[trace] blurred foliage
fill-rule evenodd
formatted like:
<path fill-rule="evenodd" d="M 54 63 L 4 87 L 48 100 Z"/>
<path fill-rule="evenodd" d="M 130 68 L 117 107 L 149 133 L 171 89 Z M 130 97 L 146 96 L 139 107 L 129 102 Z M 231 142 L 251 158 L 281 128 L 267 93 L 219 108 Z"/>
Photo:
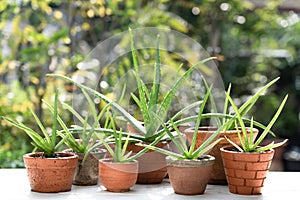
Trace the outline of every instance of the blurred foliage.
<path fill-rule="evenodd" d="M 280 81 L 268 91 L 268 95 L 261 99 L 252 112 L 255 118 L 263 123 L 267 123 L 271 118 L 276 107 L 282 99 L 285 92 L 290 94 L 288 102 L 282 114 L 282 116 L 274 126 L 274 130 L 278 136 L 293 139 L 295 135 L 299 135 L 300 128 L 299 117 L 300 105 L 299 107 L 300 94 L 299 79 L 300 69 L 299 50 L 300 40 L 296 33 L 300 31 L 299 15 L 293 11 L 286 12 L 279 12 L 280 1 L 268 1 L 265 7 L 256 8 L 251 2 L 234 0 L 228 1 L 217 0 L 205 1 L 186 1 L 174 0 L 170 5 L 171 11 L 180 15 L 191 25 L 187 34 L 199 41 L 212 55 L 216 55 L 219 59 L 219 68 L 226 88 L 232 82 L 233 94 L 236 98 L 237 103 L 241 103 L 268 81 L 280 75 Z"/>
<path fill-rule="evenodd" d="M 128 0 L 124 1 L 112 0 L 0 0 L 0 115 L 6 115 L 34 125 L 27 108 L 34 109 L 38 116 L 47 123 L 48 119 L 41 102 L 42 97 L 48 100 L 52 98 L 56 87 L 62 88 L 60 101 L 70 101 L 72 97 L 72 89 L 61 81 L 45 78 L 46 73 L 58 72 L 70 75 L 79 70 L 76 65 L 84 60 L 85 56 L 101 41 L 123 31 L 127 30 L 129 26 L 133 28 L 150 26 L 170 29 L 178 31 L 191 37 L 201 44 L 210 54 L 218 57 L 218 66 L 223 78 L 226 88 L 230 81 L 233 85 L 233 94 L 238 102 L 242 102 L 258 88 L 278 75 L 282 77 L 279 83 L 269 91 L 267 96 L 263 98 L 253 112 L 254 117 L 263 122 L 268 121 L 285 93 L 290 93 L 290 97 L 281 117 L 274 127 L 279 136 L 292 138 L 294 134 L 299 134 L 299 109 L 300 73 L 299 66 L 300 38 L 295 34 L 300 32 L 299 16 L 292 11 L 288 12 L 278 12 L 277 7 L 281 1 L 270 0 L 265 7 L 257 8 L 249 1 L 231 0 L 226 1 L 222 0 Z M 22 154 L 32 150 L 24 134 L 1 121 L 0 132 L 0 167 L 22 167 Z M 125 70 L 132 64 L 125 58 L 120 65 L 119 70 Z M 122 71 L 109 72 L 108 82 L 114 82 L 114 73 L 122 73 Z M 66 112 L 64 118 L 72 124 L 72 117 Z M 172 56 L 166 61 L 172 64 Z"/>

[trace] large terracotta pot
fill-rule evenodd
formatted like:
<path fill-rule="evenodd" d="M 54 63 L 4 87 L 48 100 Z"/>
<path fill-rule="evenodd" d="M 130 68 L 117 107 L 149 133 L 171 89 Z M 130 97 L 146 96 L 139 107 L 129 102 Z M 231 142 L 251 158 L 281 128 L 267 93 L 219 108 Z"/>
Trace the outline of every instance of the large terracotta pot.
<path fill-rule="evenodd" d="M 198 160 L 177 160 L 171 157 L 166 157 L 168 174 L 169 176 L 170 182 L 175 193 L 179 194 L 188 195 L 195 195 L 204 193 L 209 179 L 209 175 L 213 165 L 215 158 L 208 155 Z"/>
<path fill-rule="evenodd" d="M 260 194 L 263 187 L 264 181 L 266 178 L 268 170 L 271 164 L 272 159 L 274 154 L 274 150 L 267 151 L 262 153 L 255 153 L 239 152 L 235 149 L 231 147 L 224 147 L 220 149 L 224 165 L 226 175 L 229 187 L 229 190 L 231 193 L 247 195 Z"/>
<path fill-rule="evenodd" d="M 89 154 L 84 162 L 83 161 L 85 154 L 82 153 L 78 154 L 78 164 L 76 168 L 75 175 L 73 180 L 73 184 L 76 185 L 97 185 L 98 181 L 98 166 L 99 160 L 104 158 L 106 153 L 106 150 L 102 149 L 96 149 L 98 150 L 94 151 L 90 154 Z"/>
<path fill-rule="evenodd" d="M 46 193 L 57 192 L 61 192 L 70 191 L 72 186 L 72 182 L 78 160 L 78 156 L 74 154 L 68 153 L 57 153 L 58 157 L 56 158 L 46 158 L 42 157 L 44 153 L 42 152 L 35 153 L 30 153 L 23 156 L 24 161 L 27 171 L 32 192 L 33 191 Z"/>
<path fill-rule="evenodd" d="M 223 140 L 217 144 L 209 153 L 211 155 L 216 158 L 215 159 L 215 163 L 214 163 L 212 171 L 211 171 L 209 183 L 212 184 L 218 184 L 222 185 L 227 184 L 227 181 L 225 173 L 221 155 L 220 150 L 220 148 L 227 146 L 231 146 L 231 145 L 227 140 Z M 197 135 L 196 148 L 197 148 L 212 134 L 218 129 L 214 127 L 199 127 L 199 129 Z M 220 138 L 225 136 L 235 143 L 239 145 L 240 144 L 237 132 L 236 130 L 232 130 L 228 131 L 221 131 L 219 136 Z M 192 140 L 194 132 L 194 128 L 192 127 L 190 128 L 185 130 L 185 133 L 187 137 L 188 143 L 190 144 Z M 254 140 L 258 134 L 258 130 L 254 128 L 253 130 Z M 250 129 L 247 129 L 249 132 L 250 134 Z"/>
<path fill-rule="evenodd" d="M 137 183 L 142 184 L 150 184 L 161 183 L 166 176 L 167 174 L 167 170 L 166 163 L 165 159 L 166 155 L 160 153 L 155 151 L 150 150 L 146 152 L 146 153 L 139 157 L 137 159 L 139 163 L 138 172 L 138 176 Z M 132 151 L 133 153 L 137 153 L 143 149 L 143 147 L 138 146 L 133 143 L 129 143 L 127 149 L 128 151 Z M 164 141 L 165 142 L 159 142 L 159 143 L 154 146 L 156 146 L 160 148 L 169 149 L 169 147 L 168 142 Z"/>
<path fill-rule="evenodd" d="M 142 184 L 154 184 L 161 183 L 166 176 L 167 175 L 166 160 L 165 162 L 166 155 L 160 153 L 155 151 L 149 150 L 143 155 L 136 159 L 139 161 L 139 166 L 137 183 Z M 143 149 L 145 148 L 135 145 L 135 143 L 129 143 L 127 149 L 128 151 L 132 151 L 132 153 L 137 153 Z M 171 141 L 162 141 L 154 145 L 160 148 L 163 148 L 167 150 L 170 150 L 169 143 Z M 139 134 L 128 122 L 127 127 L 128 132 L 132 133 Z"/>
<path fill-rule="evenodd" d="M 104 186 L 108 191 L 113 192 L 125 192 L 129 191 L 131 187 L 135 185 L 137 179 L 138 167 L 138 161 L 134 161 L 125 163 L 119 163 L 113 162 L 111 158 L 107 159 L 105 159 L 99 160 L 99 176 L 100 184 Z"/>

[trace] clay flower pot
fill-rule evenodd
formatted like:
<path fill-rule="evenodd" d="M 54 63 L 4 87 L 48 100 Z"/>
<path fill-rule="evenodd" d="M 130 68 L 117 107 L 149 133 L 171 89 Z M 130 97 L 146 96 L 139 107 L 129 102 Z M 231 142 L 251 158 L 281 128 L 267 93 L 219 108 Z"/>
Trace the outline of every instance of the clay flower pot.
<path fill-rule="evenodd" d="M 209 154 L 216 158 L 213 167 L 211 171 L 209 183 L 212 184 L 217 184 L 222 185 L 227 184 L 226 174 L 225 173 L 221 155 L 220 148 L 228 146 L 232 146 L 231 145 L 227 140 L 222 140 L 216 145 L 214 147 Z M 197 148 L 212 134 L 218 129 L 214 127 L 199 127 L 195 148 Z M 221 131 L 219 136 L 220 138 L 225 136 L 235 143 L 239 145 L 240 144 L 237 132 L 236 130 L 232 130 L 228 131 Z M 191 143 L 194 132 L 194 128 L 188 128 L 190 129 L 186 129 L 184 133 L 186 134 L 189 145 Z M 258 134 L 258 130 L 254 128 L 253 130 L 254 140 Z"/>
<path fill-rule="evenodd" d="M 206 155 L 202 158 L 198 160 L 177 160 L 169 156 L 167 158 L 166 156 L 168 174 L 169 176 L 170 182 L 175 193 L 185 195 L 191 195 L 204 194 L 205 190 L 208 183 L 209 177 L 210 172 L 215 159 L 213 156 Z"/>
<path fill-rule="evenodd" d="M 224 147 L 219 150 L 221 150 L 221 154 L 223 161 L 226 175 L 229 187 L 229 190 L 231 193 L 247 195 L 260 194 L 263 187 L 264 181 L 266 178 L 268 170 L 271 164 L 272 159 L 274 154 L 274 150 L 267 151 L 262 153 L 254 153 L 238 152 L 231 147 Z"/>
<path fill-rule="evenodd" d="M 107 191 L 114 192 L 128 192 L 132 186 L 134 186 L 137 180 L 138 168 L 138 161 L 134 161 L 126 163 L 117 163 L 112 161 L 112 159 L 101 159 L 103 160 L 99 160 L 99 177 L 101 185 L 105 187 Z"/>
<path fill-rule="evenodd" d="M 167 174 L 166 159 L 165 161 L 166 155 L 160 153 L 155 151 L 150 150 L 138 158 L 137 159 L 139 163 L 138 176 L 137 183 L 142 184 L 154 184 L 161 183 L 166 176 Z M 132 151 L 132 153 L 137 153 L 143 149 L 145 148 L 140 146 L 135 145 L 135 143 L 129 143 L 127 149 L 128 151 Z M 170 151 L 169 142 L 166 141 L 162 141 L 154 145 L 160 148 L 163 148 Z M 133 128 L 131 124 L 127 123 L 127 128 L 128 132 L 138 134 L 136 130 Z"/>
<path fill-rule="evenodd" d="M 165 161 L 166 155 L 160 153 L 155 151 L 149 150 L 144 154 L 136 159 L 139 163 L 138 170 L 138 174 L 137 183 L 142 184 L 154 184 L 161 183 L 166 176 L 167 174 L 166 159 Z M 143 149 L 145 147 L 138 146 L 134 144 L 136 143 L 129 143 L 127 149 L 128 151 L 132 151 L 133 153 L 137 153 Z M 164 141 L 165 142 L 160 142 L 154 146 L 166 149 L 170 149 L 169 148 L 168 142 Z"/>
<path fill-rule="evenodd" d="M 78 156 L 78 164 L 76 168 L 75 175 L 73 180 L 73 184 L 76 185 L 97 185 L 98 181 L 98 166 L 99 160 L 104 158 L 106 153 L 106 150 L 102 149 L 97 149 L 99 150 L 94 151 L 90 154 L 89 155 L 83 163 L 83 161 L 85 154 L 81 153 L 82 154 L 77 154 Z"/>
<path fill-rule="evenodd" d="M 58 158 L 46 158 L 42 157 L 44 152 L 38 152 L 36 153 L 30 153 L 23 156 L 24 161 L 27 171 L 32 192 L 33 191 L 46 193 L 57 192 L 61 192 L 70 191 L 72 186 L 72 182 L 78 160 L 78 156 L 70 153 L 58 153 Z"/>

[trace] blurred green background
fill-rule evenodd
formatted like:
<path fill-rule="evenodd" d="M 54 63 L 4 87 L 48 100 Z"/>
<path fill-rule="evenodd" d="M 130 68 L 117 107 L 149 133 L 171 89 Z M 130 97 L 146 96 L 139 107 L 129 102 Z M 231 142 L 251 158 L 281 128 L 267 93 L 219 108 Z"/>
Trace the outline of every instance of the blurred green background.
<path fill-rule="evenodd" d="M 78 71 L 77 64 L 84 60 L 85 56 L 100 42 L 118 33 L 128 30 L 128 28 L 153 27 L 172 29 L 187 35 L 199 43 L 212 55 L 218 58 L 217 64 L 226 88 L 231 81 L 233 88 L 233 96 L 237 97 L 237 101 L 242 102 L 258 88 L 277 76 L 282 77 L 272 89 L 268 91 L 268 95 L 260 100 L 252 113 L 256 119 L 263 123 L 268 121 L 281 100 L 284 94 L 289 93 L 289 99 L 282 115 L 273 128 L 279 137 L 289 138 L 292 145 L 300 145 L 297 139 L 299 135 L 300 66 L 300 24 L 299 19 L 300 5 L 297 0 L 291 1 L 265 0 L 261 1 L 251 0 L 185 0 L 64 0 L 0 0 L 0 115 L 8 116 L 36 126 L 28 109 L 33 109 L 46 124 L 51 124 L 51 118 L 42 105 L 41 99 L 48 100 L 52 98 L 56 87 L 64 88 L 60 93 L 60 100 L 67 102 L 72 100 L 72 90 L 69 85 L 57 80 L 46 78 L 44 74 L 56 72 L 64 73 L 70 76 Z M 0 168 L 14 168 L 23 167 L 22 157 L 24 153 L 32 151 L 30 141 L 23 132 L 10 126 L 1 119 L 0 128 Z M 66 121 L 72 124 L 72 117 L 67 113 L 61 113 Z M 131 64 L 124 61 L 123 66 Z"/>

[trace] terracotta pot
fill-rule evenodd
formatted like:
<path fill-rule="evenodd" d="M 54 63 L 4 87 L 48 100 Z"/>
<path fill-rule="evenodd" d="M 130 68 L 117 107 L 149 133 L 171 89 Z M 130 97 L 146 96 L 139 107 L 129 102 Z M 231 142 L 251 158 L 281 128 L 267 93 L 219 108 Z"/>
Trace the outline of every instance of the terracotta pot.
<path fill-rule="evenodd" d="M 73 180 L 73 184 L 76 185 L 83 185 L 81 186 L 87 185 L 85 186 L 92 185 L 97 185 L 98 181 L 98 165 L 99 161 L 98 160 L 102 159 L 105 157 L 106 151 L 105 149 L 96 149 L 98 150 L 92 152 L 86 159 L 83 163 L 83 161 L 85 154 L 82 153 L 78 154 L 78 163 L 76 168 L 75 175 Z"/>
<path fill-rule="evenodd" d="M 78 160 L 78 156 L 74 154 L 68 153 L 57 153 L 59 157 L 57 158 L 43 158 L 44 152 L 38 152 L 36 153 L 30 153 L 23 156 L 24 161 L 27 171 L 31 188 L 32 191 L 48 193 L 53 192 L 61 192 L 70 191 L 72 186 L 72 182 Z"/>
<path fill-rule="evenodd" d="M 229 190 L 231 193 L 247 195 L 260 194 L 270 166 L 274 154 L 274 150 L 269 151 L 261 153 L 254 153 L 238 152 L 231 147 L 221 147 L 221 153 L 224 165 L 226 175 L 229 187 Z"/>
<path fill-rule="evenodd" d="M 129 191 L 132 186 L 134 186 L 137 180 L 138 166 L 138 161 L 136 161 L 125 163 L 118 163 L 112 162 L 112 159 L 101 159 L 103 160 L 99 160 L 99 178 L 101 185 L 103 185 L 108 191 L 113 192 L 125 192 Z"/>
<path fill-rule="evenodd" d="M 170 182 L 175 193 L 179 194 L 188 195 L 195 195 L 204 193 L 209 179 L 209 175 L 213 165 L 215 158 L 212 156 L 206 155 L 202 159 L 196 160 L 176 160 L 170 156 L 166 157 L 168 174 L 169 176 Z"/>
<path fill-rule="evenodd" d="M 227 146 L 231 146 L 231 145 L 227 140 L 223 140 L 217 144 L 211 151 L 209 154 L 215 157 L 215 161 L 210 176 L 209 184 L 216 184 L 223 185 L 227 184 L 226 174 L 225 173 L 221 155 L 220 150 L 220 148 Z M 212 134 L 218 129 L 214 127 L 199 127 L 198 133 L 197 136 L 196 146 L 195 147 L 197 148 Z M 219 136 L 220 138 L 225 136 L 235 143 L 240 144 L 238 137 L 238 135 L 236 130 L 232 130 L 228 131 L 221 131 Z M 185 133 L 187 137 L 188 143 L 190 144 L 192 140 L 194 132 L 194 128 L 190 128 L 185 130 Z M 258 134 L 258 130 L 254 128 L 253 130 L 254 136 L 254 140 Z M 248 129 L 249 131 L 250 133 L 250 129 Z"/>
<path fill-rule="evenodd" d="M 149 150 L 143 155 L 136 159 L 140 162 L 139 163 L 138 178 L 137 183 L 142 184 L 154 184 L 161 183 L 166 176 L 167 174 L 166 162 L 165 159 L 166 155 L 160 153 L 155 151 Z M 133 153 L 137 153 L 143 149 L 143 147 L 137 146 L 133 143 L 129 143 L 127 149 L 128 151 L 132 151 Z M 155 145 L 158 147 L 170 150 L 169 144 L 170 143 L 166 141 L 162 141 Z M 128 122 L 127 124 L 127 128 L 128 132 L 134 133 L 137 134 L 137 132 Z"/>
<path fill-rule="evenodd" d="M 152 184 L 161 183 L 166 176 L 167 174 L 167 170 L 166 163 L 165 159 L 166 155 L 159 153 L 155 151 L 150 150 L 146 152 L 146 153 L 139 157 L 137 159 L 139 163 L 138 172 L 138 176 L 137 183 L 142 184 Z M 133 153 L 137 153 L 143 149 L 143 147 L 138 146 L 133 143 L 129 143 L 127 149 L 128 151 L 132 151 Z M 160 142 L 154 146 L 166 149 L 170 149 L 169 148 L 168 142 L 164 141 L 165 142 Z"/>

